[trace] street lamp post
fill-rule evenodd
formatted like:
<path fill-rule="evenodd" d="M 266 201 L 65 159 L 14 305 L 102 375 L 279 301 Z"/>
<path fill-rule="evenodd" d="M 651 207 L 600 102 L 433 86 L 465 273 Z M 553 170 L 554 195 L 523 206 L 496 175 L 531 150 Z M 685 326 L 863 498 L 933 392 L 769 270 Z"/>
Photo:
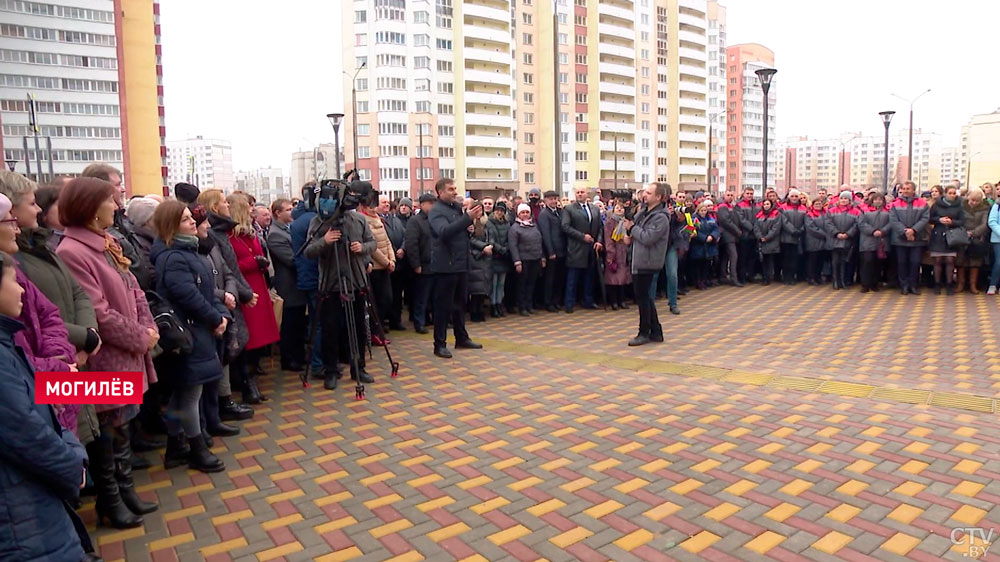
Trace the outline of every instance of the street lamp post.
<path fill-rule="evenodd" d="M 4 161 L 7 165 L 9 169 L 9 171 L 14 172 L 17 161 L 16 159 L 8 159 Z"/>
<path fill-rule="evenodd" d="M 755 71 L 755 73 L 758 77 L 763 93 L 763 158 L 762 181 L 762 189 L 761 194 L 763 195 L 767 188 L 768 145 L 768 131 L 769 125 L 768 121 L 769 105 L 769 91 L 772 79 L 777 70 L 772 68 L 763 68 Z"/>
<path fill-rule="evenodd" d="M 335 152 L 334 156 L 335 162 L 335 176 L 338 180 L 341 176 L 341 167 L 339 149 L 339 129 L 342 123 L 344 117 L 344 113 L 331 113 L 326 115 L 334 129 L 335 139 Z M 316 165 L 315 150 L 314 151 L 314 166 Z M 356 162 L 354 167 L 357 167 Z"/>
<path fill-rule="evenodd" d="M 902 97 L 896 94 L 892 94 L 893 96 L 908 102 L 910 104 L 909 117 L 909 137 L 908 141 L 909 145 L 908 154 L 908 179 L 912 180 L 913 160 L 913 118 L 914 120 L 913 107 L 914 103 L 922 96 L 931 91 L 931 89 L 929 88 L 911 100 Z"/>
<path fill-rule="evenodd" d="M 706 169 L 707 171 L 706 178 L 707 176 L 707 192 L 711 195 L 712 180 L 711 176 L 713 167 L 713 136 L 714 122 L 717 117 L 723 113 L 725 113 L 725 109 L 709 117 L 708 134 L 708 156 Z"/>
<path fill-rule="evenodd" d="M 883 122 L 885 131 L 884 140 L 884 164 L 883 173 L 884 189 L 883 193 L 889 193 L 888 187 L 889 179 L 888 173 L 889 163 L 889 126 L 895 111 L 883 111 L 879 113 Z"/>
<path fill-rule="evenodd" d="M 845 141 L 839 142 L 840 150 L 838 154 L 838 177 L 839 183 L 835 187 L 839 190 L 840 186 L 844 185 L 844 168 L 843 164 L 845 148 L 847 144 L 858 138 L 858 134 Z"/>
<path fill-rule="evenodd" d="M 352 81 L 351 101 L 352 107 L 352 123 L 353 132 L 352 136 L 353 140 L 353 146 L 354 166 L 357 170 L 359 166 L 358 149 L 358 131 L 357 112 L 356 89 L 356 79 L 361 70 L 367 68 L 367 62 L 363 62 L 356 70 L 353 76 L 344 71 L 341 72 L 346 76 L 350 76 Z M 339 167 L 338 174 L 339 176 Z"/>

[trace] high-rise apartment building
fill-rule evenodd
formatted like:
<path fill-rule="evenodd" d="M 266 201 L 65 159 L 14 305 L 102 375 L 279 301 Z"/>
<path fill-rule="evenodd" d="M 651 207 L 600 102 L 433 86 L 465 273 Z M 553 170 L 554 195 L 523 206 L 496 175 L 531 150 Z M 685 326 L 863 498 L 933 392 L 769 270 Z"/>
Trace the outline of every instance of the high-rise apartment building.
<path fill-rule="evenodd" d="M 720 193 L 725 191 L 726 172 L 727 168 L 726 123 L 727 84 L 726 9 L 714 0 L 709 0 L 707 5 L 708 19 L 708 116 L 711 135 L 710 152 L 711 163 L 709 170 L 713 192 Z"/>
<path fill-rule="evenodd" d="M 703 185 L 707 166 L 708 49 L 708 8 L 706 0 L 558 0 L 554 3 L 534 0 L 435 0 L 433 5 L 402 0 L 370 0 L 344 4 L 344 34 L 354 39 L 344 51 L 344 67 L 357 70 L 357 80 L 345 82 L 345 99 L 357 99 L 357 159 L 363 176 L 386 193 L 415 195 L 424 176 L 428 190 L 439 177 L 454 177 L 471 193 L 553 188 L 567 193 L 575 187 L 632 188 L 656 179 L 682 186 Z M 348 107 L 344 128 L 347 167 L 355 160 L 352 113 Z"/>
<path fill-rule="evenodd" d="M 755 70 L 774 67 L 774 53 L 769 49 L 757 43 L 731 45 L 727 49 L 727 98 L 728 102 L 727 141 L 727 168 L 725 184 L 736 189 L 753 188 L 758 195 L 763 193 L 762 181 L 763 143 L 763 111 L 764 95 Z M 775 104 L 778 76 L 772 80 L 768 97 L 769 122 L 768 126 L 768 183 L 774 185 L 775 142 L 774 126 L 776 119 Z"/>
<path fill-rule="evenodd" d="M 963 185 L 978 186 L 986 182 L 996 183 L 1000 178 L 1000 108 L 992 113 L 986 114 L 974 115 L 962 130 L 962 144 L 966 157 L 964 163 L 965 169 L 951 179 L 963 179 Z"/>
<path fill-rule="evenodd" d="M 243 191 L 253 196 L 258 204 L 269 206 L 275 200 L 281 198 L 291 199 L 291 194 L 287 177 L 280 168 L 262 168 L 248 171 L 240 171 L 235 174 L 235 189 Z"/>
<path fill-rule="evenodd" d="M 298 197 L 303 184 L 312 181 L 340 177 L 336 170 L 335 144 L 329 143 L 322 143 L 310 150 L 294 152 L 291 157 L 291 164 L 289 176 L 293 192 Z M 341 174 L 347 171 L 344 167 L 344 160 L 342 151 L 341 166 Z"/>
<path fill-rule="evenodd" d="M 4 44 L 0 51 L 0 148 L 6 162 L 14 164 L 15 170 L 45 182 L 52 175 L 77 175 L 90 163 L 101 160 L 122 169 L 127 190 L 134 194 L 163 193 L 167 171 L 165 159 L 158 3 L 151 0 L 0 0 L 0 35 Z M 39 139 L 36 148 L 29 95 L 34 97 L 34 121 Z"/>
<path fill-rule="evenodd" d="M 203 189 L 216 188 L 228 192 L 234 189 L 235 183 L 232 161 L 232 148 L 229 140 L 207 139 L 199 136 L 193 139 L 168 142 L 167 150 L 169 171 L 168 181 L 171 187 L 179 182 L 193 183 Z"/>

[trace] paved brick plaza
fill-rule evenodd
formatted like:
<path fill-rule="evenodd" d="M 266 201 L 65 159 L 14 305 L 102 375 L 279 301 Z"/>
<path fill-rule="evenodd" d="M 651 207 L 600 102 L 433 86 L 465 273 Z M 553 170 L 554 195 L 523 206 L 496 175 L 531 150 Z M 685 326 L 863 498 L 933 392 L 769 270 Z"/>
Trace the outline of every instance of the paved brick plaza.
<path fill-rule="evenodd" d="M 895 293 L 869 294 L 801 286 L 725 288 L 685 296 L 680 317 L 662 313 L 668 343 L 631 349 L 624 345 L 635 329 L 637 310 L 512 317 L 469 326 L 485 351 L 457 351 L 451 362 L 432 357 L 429 336 L 393 333 L 393 351 L 404 364 L 400 378 L 390 380 L 383 350 L 376 349 L 367 401 L 355 402 L 351 383 L 332 394 L 317 386 L 303 392 L 295 375 L 270 374 L 262 385 L 272 398 L 240 436 L 215 443 L 229 471 L 210 475 L 158 466 L 136 477 L 141 494 L 162 504 L 139 530 L 95 532 L 105 560 L 673 560 L 963 560 L 970 553 L 969 536 L 950 540 L 955 527 L 981 527 L 1000 539 L 1000 388 L 999 299 L 971 295 L 903 297 Z M 95 521 L 92 499 L 82 513 L 90 526 Z M 1000 549 L 982 559 L 1000 560 Z"/>

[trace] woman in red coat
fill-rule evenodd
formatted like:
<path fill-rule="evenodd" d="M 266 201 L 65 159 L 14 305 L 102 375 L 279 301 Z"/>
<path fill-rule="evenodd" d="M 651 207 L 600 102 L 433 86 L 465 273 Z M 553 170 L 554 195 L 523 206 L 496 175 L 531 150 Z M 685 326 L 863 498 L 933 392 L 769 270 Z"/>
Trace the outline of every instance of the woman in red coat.
<path fill-rule="evenodd" d="M 259 298 L 256 303 L 248 303 L 240 305 L 248 327 L 249 339 L 244 351 L 248 368 L 259 371 L 259 362 L 262 348 L 279 341 L 280 336 L 265 276 L 269 265 L 253 225 L 252 210 L 249 200 L 244 194 L 235 193 L 228 196 L 231 218 L 238 225 L 228 234 L 236 255 L 240 271 Z"/>

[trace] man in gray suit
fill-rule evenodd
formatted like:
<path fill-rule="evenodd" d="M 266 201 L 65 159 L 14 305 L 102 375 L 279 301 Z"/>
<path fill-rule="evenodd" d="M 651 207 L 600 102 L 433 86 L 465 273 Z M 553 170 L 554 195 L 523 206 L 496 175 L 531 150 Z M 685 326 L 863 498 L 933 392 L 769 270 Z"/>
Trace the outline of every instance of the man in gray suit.
<path fill-rule="evenodd" d="M 564 208 L 561 219 L 562 228 L 567 237 L 567 256 L 566 261 L 567 275 L 565 295 L 565 311 L 572 314 L 576 299 L 576 290 L 582 278 L 582 293 L 583 307 L 589 309 L 595 309 L 593 289 L 596 272 L 596 253 L 603 249 L 603 226 L 598 208 L 588 201 L 587 190 L 579 187 L 575 193 L 577 201 Z"/>

